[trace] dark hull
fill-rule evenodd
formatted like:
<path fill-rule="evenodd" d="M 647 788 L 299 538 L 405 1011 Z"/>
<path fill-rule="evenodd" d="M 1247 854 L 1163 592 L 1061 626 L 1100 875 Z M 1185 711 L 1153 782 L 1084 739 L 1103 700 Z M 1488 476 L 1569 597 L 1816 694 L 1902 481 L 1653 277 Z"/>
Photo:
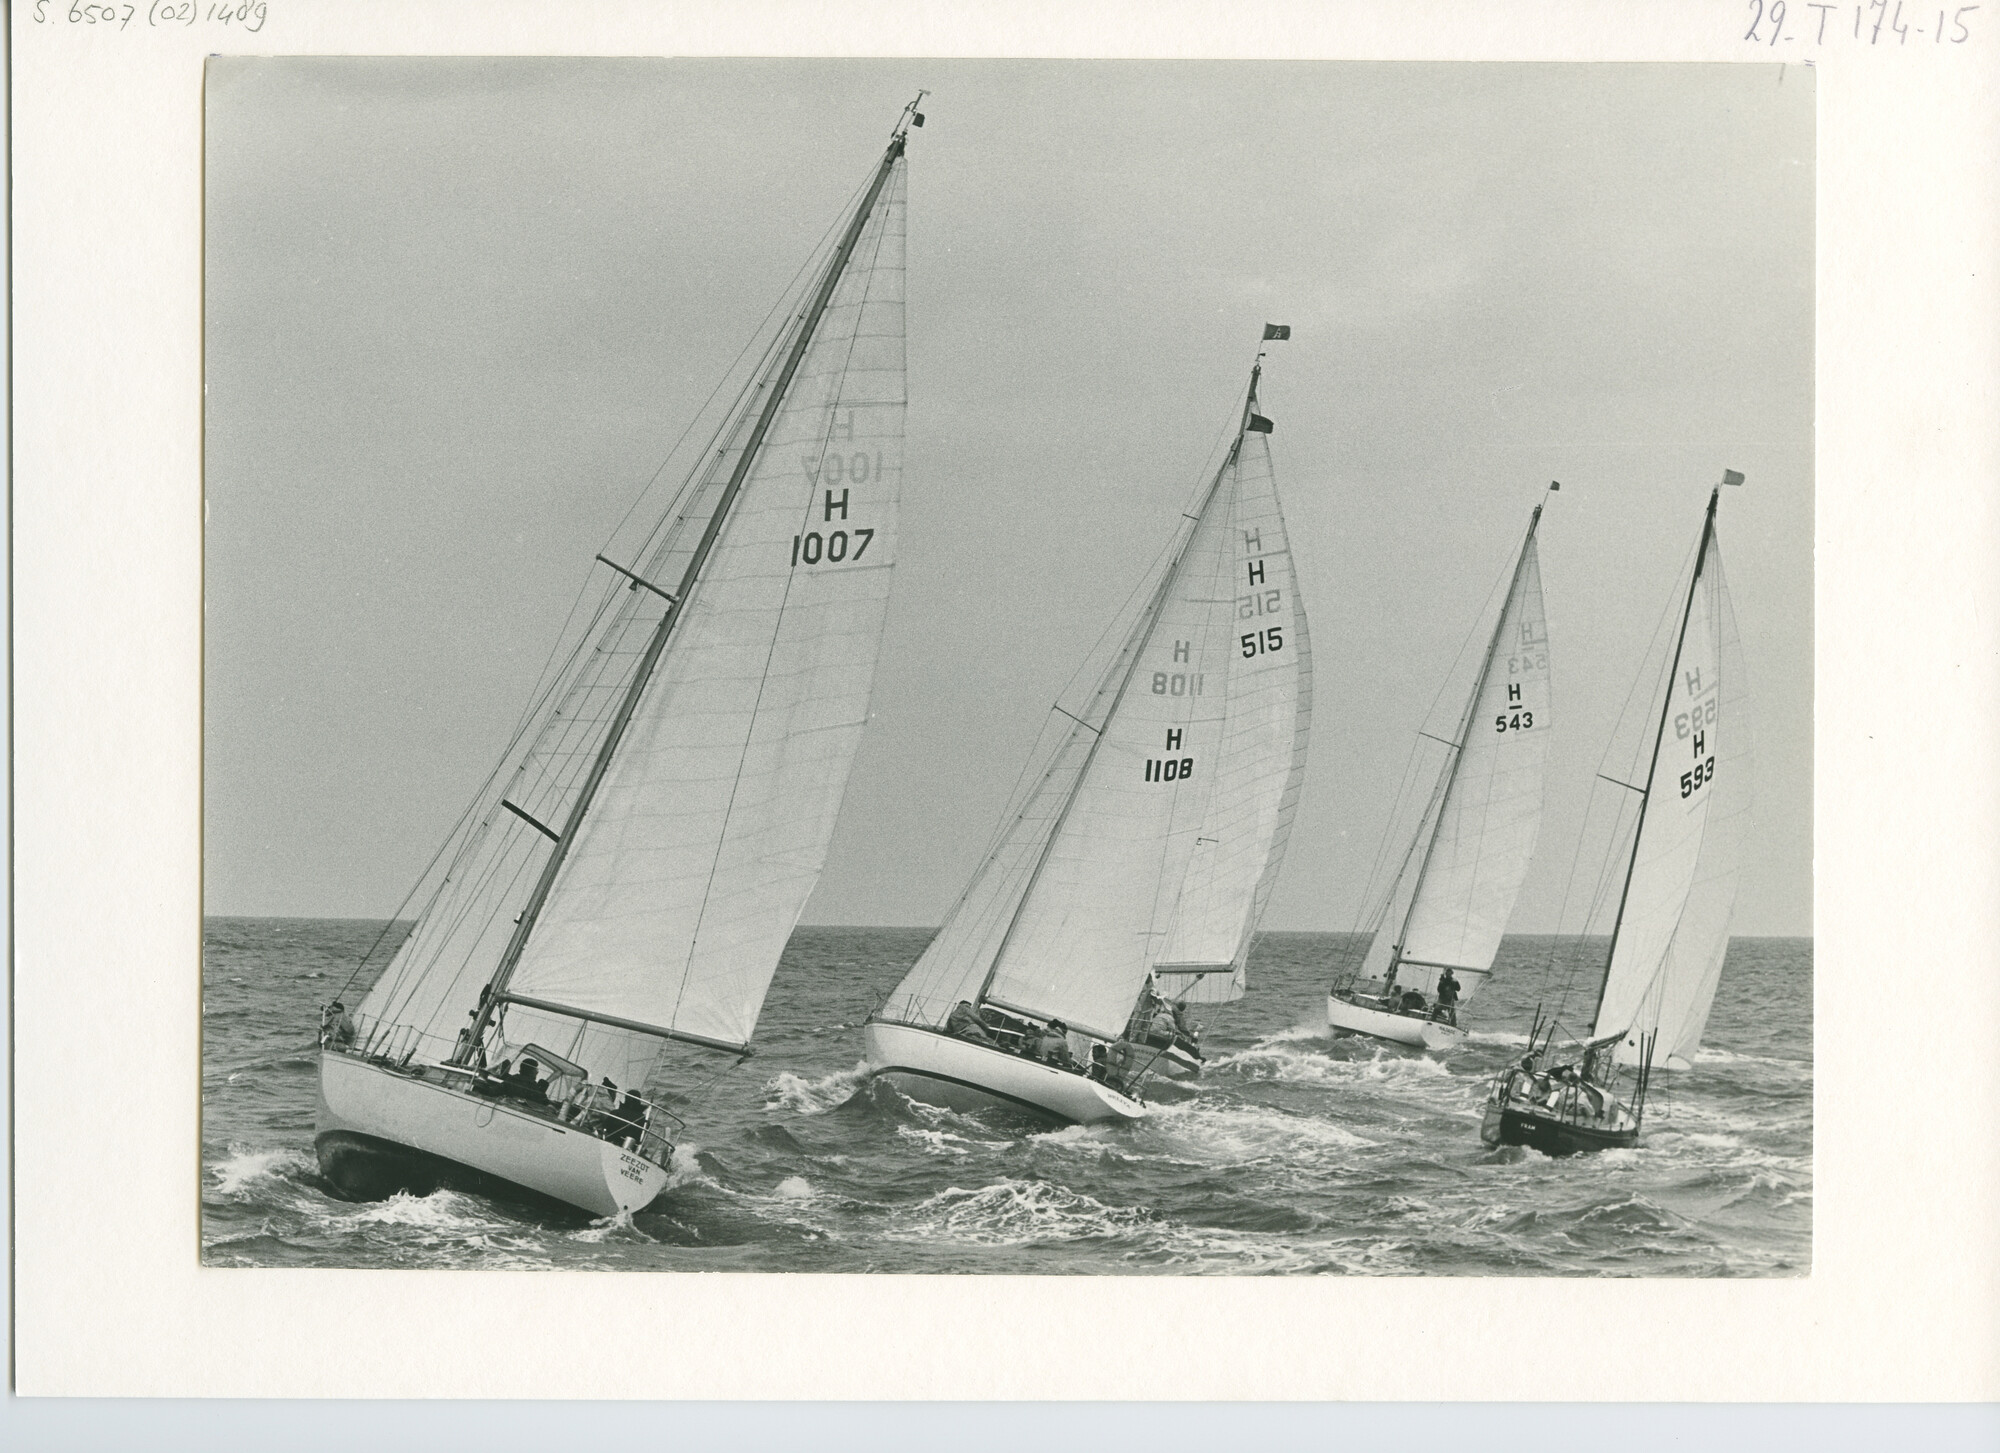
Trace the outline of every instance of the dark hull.
<path fill-rule="evenodd" d="M 1537 1150 L 1554 1158 L 1616 1148 L 1629 1148 L 1636 1145 L 1639 1131 L 1637 1126 L 1620 1129 L 1598 1129 L 1514 1109 L 1495 1109 L 1489 1107 L 1481 1130 L 1482 1140 L 1490 1146 L 1519 1145 Z"/>
<path fill-rule="evenodd" d="M 422 1198 L 444 1188 L 520 1205 L 542 1216 L 575 1222 L 589 1217 L 576 1207 L 506 1179 L 448 1159 L 354 1131 L 336 1130 L 318 1134 L 314 1146 L 322 1175 L 342 1198 L 355 1201 L 380 1201 L 402 1192 Z"/>

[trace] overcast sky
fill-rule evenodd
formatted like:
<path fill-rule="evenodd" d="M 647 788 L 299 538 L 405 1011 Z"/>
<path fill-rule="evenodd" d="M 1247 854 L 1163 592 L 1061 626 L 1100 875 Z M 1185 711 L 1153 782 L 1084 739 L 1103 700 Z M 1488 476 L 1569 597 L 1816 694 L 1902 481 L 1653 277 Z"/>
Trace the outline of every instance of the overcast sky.
<path fill-rule="evenodd" d="M 964 884 L 1057 694 L 1158 551 L 1234 409 L 1264 321 L 1291 323 L 1292 342 L 1272 345 L 1263 397 L 1316 653 L 1315 716 L 1305 795 L 1266 928 L 1349 929 L 1417 730 L 1450 726 L 1463 683 L 1432 707 L 1548 480 L 1562 480 L 1541 531 L 1558 728 L 1541 847 L 1513 928 L 1554 928 L 1599 761 L 1725 466 L 1749 477 L 1722 500 L 1721 544 L 1745 639 L 1757 727 L 1756 814 L 1734 927 L 1742 934 L 1811 932 L 1813 119 L 1811 72 L 1772 65 L 215 60 L 208 77 L 206 902 L 209 913 L 376 917 L 392 911 L 495 761 L 594 556 L 874 161 L 903 102 L 931 87 L 909 154 L 909 455 L 897 579 L 869 728 L 808 922 L 935 924 Z"/>

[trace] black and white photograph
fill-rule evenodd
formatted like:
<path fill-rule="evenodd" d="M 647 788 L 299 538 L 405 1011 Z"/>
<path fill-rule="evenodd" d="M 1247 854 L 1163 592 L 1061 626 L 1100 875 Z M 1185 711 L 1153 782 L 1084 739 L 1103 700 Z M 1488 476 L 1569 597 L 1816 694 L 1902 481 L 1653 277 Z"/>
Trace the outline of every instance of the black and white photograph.
<path fill-rule="evenodd" d="M 1814 1271 L 1815 74 L 1803 64 L 213 56 L 203 89 L 200 1249 L 204 1268 L 1431 1277 L 1808 1278 Z"/>

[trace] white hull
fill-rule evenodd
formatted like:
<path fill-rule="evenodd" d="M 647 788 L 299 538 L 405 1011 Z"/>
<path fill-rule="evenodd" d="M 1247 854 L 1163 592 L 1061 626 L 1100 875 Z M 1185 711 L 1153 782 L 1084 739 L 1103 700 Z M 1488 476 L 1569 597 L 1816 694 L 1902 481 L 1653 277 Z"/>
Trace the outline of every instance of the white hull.
<path fill-rule="evenodd" d="M 1075 1123 L 1137 1120 L 1147 1112 L 1143 1103 L 1079 1074 L 924 1028 L 872 1021 L 863 1026 L 864 1050 L 869 1068 L 915 1100 L 961 1110 L 990 1108 L 996 1105 L 1029 1109 Z"/>
<path fill-rule="evenodd" d="M 1358 1005 L 1330 994 L 1327 1007 L 1328 1024 L 1336 1030 L 1368 1036 L 1411 1047 L 1436 1051 L 1453 1048 L 1465 1040 L 1466 1031 L 1448 1024 L 1410 1015 L 1391 1013 Z"/>
<path fill-rule="evenodd" d="M 535 1193 L 602 1218 L 631 1213 L 648 1205 L 666 1185 L 665 1169 L 608 1141 L 505 1102 L 386 1068 L 344 1053 L 321 1052 L 316 1146 L 322 1170 L 344 1193 L 365 1199 L 457 1179 L 465 1171 Z"/>

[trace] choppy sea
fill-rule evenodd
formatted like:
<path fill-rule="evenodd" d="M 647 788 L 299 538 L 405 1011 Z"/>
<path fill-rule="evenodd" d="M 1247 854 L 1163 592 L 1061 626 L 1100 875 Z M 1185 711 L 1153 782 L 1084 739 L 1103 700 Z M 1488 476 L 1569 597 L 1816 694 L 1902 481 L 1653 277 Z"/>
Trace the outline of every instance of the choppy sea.
<path fill-rule="evenodd" d="M 1000 1111 L 980 1117 L 921 1106 L 862 1076 L 859 1024 L 928 943 L 931 929 L 800 928 L 785 951 L 758 1030 L 759 1054 L 734 1069 L 718 1057 L 693 1104 L 667 1192 L 629 1224 L 559 1223 L 507 1203 L 447 1190 L 365 1204 L 342 1201 L 318 1175 L 313 1152 L 316 1007 L 340 991 L 383 924 L 350 920 L 212 918 L 205 926 L 202 1244 L 210 1266 L 440 1267 L 854 1272 L 1794 1276 L 1810 1271 L 1812 1209 L 1812 940 L 1734 939 L 1704 1042 L 1688 1072 L 1657 1072 L 1639 1147 L 1558 1161 L 1520 1148 L 1486 1151 L 1476 1135 L 1487 1080 L 1522 1048 L 1536 1002 L 1552 999 L 1566 977 L 1581 985 L 1602 943 L 1510 937 L 1491 985 L 1461 1013 L 1470 1042 L 1446 1057 L 1330 1035 L 1323 1010 L 1331 970 L 1359 947 L 1345 934 L 1267 933 L 1255 944 L 1248 998 L 1207 1012 L 1208 1069 L 1198 1081 L 1149 1089 L 1154 1113 L 1134 1126 L 1045 1128 Z"/>

